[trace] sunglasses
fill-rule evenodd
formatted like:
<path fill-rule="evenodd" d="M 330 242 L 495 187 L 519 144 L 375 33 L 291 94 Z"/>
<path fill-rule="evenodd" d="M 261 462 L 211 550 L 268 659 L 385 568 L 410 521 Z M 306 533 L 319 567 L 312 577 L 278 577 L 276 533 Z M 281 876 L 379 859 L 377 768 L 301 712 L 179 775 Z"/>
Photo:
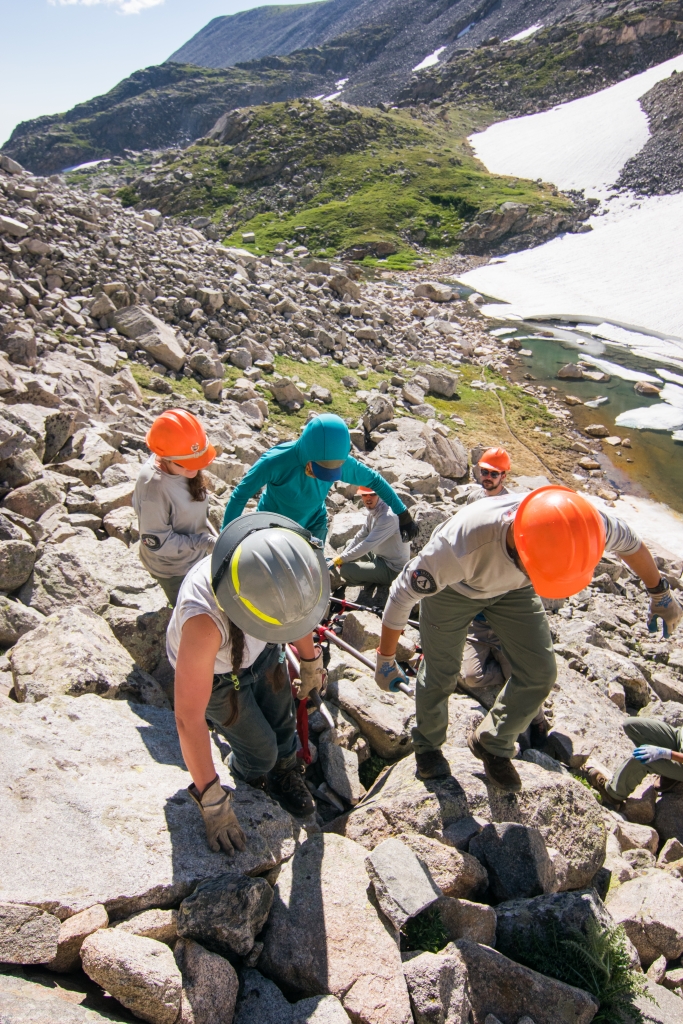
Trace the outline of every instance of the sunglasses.
<path fill-rule="evenodd" d="M 502 475 L 501 471 L 497 471 L 484 468 L 480 468 L 480 475 L 483 477 L 490 477 L 494 478 L 499 477 Z"/>

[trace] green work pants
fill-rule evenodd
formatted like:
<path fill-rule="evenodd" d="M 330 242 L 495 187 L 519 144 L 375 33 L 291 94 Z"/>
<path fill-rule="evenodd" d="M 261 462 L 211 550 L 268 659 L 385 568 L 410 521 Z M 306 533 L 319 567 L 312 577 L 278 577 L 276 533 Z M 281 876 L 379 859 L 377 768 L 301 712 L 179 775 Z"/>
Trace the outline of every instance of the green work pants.
<path fill-rule="evenodd" d="M 170 605 L 175 608 L 177 601 L 179 591 L 185 577 L 184 575 L 163 578 L 165 577 L 152 576 L 156 581 L 164 592 Z"/>
<path fill-rule="evenodd" d="M 516 739 L 534 719 L 554 684 L 557 672 L 551 636 L 541 600 L 530 586 L 485 601 L 468 598 L 449 588 L 421 601 L 420 630 L 424 660 L 418 675 L 416 691 L 416 725 L 412 732 L 413 742 L 416 753 L 437 749 L 445 742 L 448 724 L 448 699 L 455 691 L 469 624 L 481 611 L 501 642 L 511 669 L 511 675 L 499 693 L 493 706 L 477 730 L 477 738 L 489 753 L 508 758 L 514 756 Z"/>
<path fill-rule="evenodd" d="M 662 759 L 646 764 L 641 762 L 632 756 L 622 763 L 605 789 L 612 798 L 622 800 L 628 797 L 648 774 L 655 774 L 683 782 L 683 763 Z M 637 746 L 649 744 L 680 752 L 683 752 L 683 729 L 671 727 L 660 719 L 630 717 L 623 724 L 623 729 L 631 741 Z"/>
<path fill-rule="evenodd" d="M 339 568 L 339 572 L 345 582 L 350 584 L 361 585 L 389 586 L 399 574 L 394 570 L 379 556 L 370 553 L 361 561 L 343 563 Z"/>

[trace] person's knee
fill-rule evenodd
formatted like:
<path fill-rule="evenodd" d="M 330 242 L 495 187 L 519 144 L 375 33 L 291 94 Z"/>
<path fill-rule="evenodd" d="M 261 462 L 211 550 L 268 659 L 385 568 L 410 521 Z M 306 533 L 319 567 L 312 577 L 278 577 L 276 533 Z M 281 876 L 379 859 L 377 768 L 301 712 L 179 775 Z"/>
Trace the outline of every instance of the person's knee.
<path fill-rule="evenodd" d="M 525 675 L 529 683 L 548 693 L 552 690 L 557 678 L 557 666 L 554 652 L 551 651 L 534 657 L 533 665 L 530 665 Z"/>
<path fill-rule="evenodd" d="M 278 760 L 278 750 L 276 738 L 274 735 L 260 737 L 258 743 L 246 743 L 249 755 L 236 756 L 238 765 L 247 778 L 252 778 L 269 773 Z"/>
<path fill-rule="evenodd" d="M 648 720 L 643 718 L 629 717 L 622 723 L 622 727 L 628 738 L 635 744 L 640 744 L 643 740 L 647 740 L 648 728 Z"/>

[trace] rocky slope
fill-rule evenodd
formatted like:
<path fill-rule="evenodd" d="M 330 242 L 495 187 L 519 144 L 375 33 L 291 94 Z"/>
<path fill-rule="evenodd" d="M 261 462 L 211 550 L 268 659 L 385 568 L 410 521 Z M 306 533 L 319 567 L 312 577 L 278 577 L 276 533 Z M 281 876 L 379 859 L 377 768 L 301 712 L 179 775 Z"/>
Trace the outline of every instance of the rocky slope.
<path fill-rule="evenodd" d="M 3 158 L 0 173 L 0 729 L 0 1018 L 9 1024 L 147 1020 L 157 1024 L 406 1024 L 440 1020 L 458 1024 L 590 1024 L 606 991 L 568 973 L 563 958 L 534 960 L 534 939 L 549 935 L 607 935 L 633 997 L 647 985 L 658 1003 L 644 1005 L 651 1021 L 679 1022 L 683 936 L 683 798 L 677 786 L 663 795 L 649 777 L 619 815 L 604 809 L 578 778 L 580 766 L 599 759 L 610 769 L 631 750 L 620 729 L 627 711 L 683 723 L 683 655 L 677 641 L 655 641 L 644 627 L 647 594 L 617 559 L 601 561 L 591 586 L 549 614 L 559 666 L 558 683 L 545 706 L 552 729 L 544 752 L 520 747 L 521 794 L 503 797 L 488 786 L 464 742 L 466 727 L 494 699 L 491 693 L 453 694 L 447 747 L 452 777 L 426 784 L 417 780 L 410 748 L 413 701 L 380 692 L 361 665 L 332 650 L 328 704 L 336 729 L 311 714 L 309 779 L 318 808 L 309 821 L 297 822 L 262 792 L 231 779 L 221 738 L 213 739 L 216 770 L 235 791 L 235 810 L 248 837 L 247 850 L 232 859 L 209 851 L 190 800 L 172 712 L 172 676 L 164 655 L 166 600 L 138 561 L 136 522 L 130 502 L 149 424 L 162 409 L 182 405 L 200 414 L 220 455 L 210 468 L 210 518 L 218 526 L 229 491 L 263 450 L 300 429 L 309 415 L 328 408 L 346 416 L 358 454 L 390 479 L 421 526 L 415 549 L 466 499 L 475 444 L 505 443 L 518 473 L 576 481 L 620 504 L 590 457 L 601 443 L 576 431 L 549 391 L 511 383 L 518 343 L 488 332 L 474 301 L 462 302 L 458 289 L 423 272 L 365 280 L 351 264 L 266 256 L 217 245 L 195 229 L 25 173 Z M 330 492 L 330 553 L 340 549 L 360 521 L 349 487 Z M 365 652 L 376 648 L 380 619 L 368 610 L 340 617 L 342 636 Z M 660 558 L 673 587 L 680 587 L 681 563 Z M 415 632 L 406 631 L 404 658 L 414 660 Z"/>
<path fill-rule="evenodd" d="M 632 190 L 643 195 L 657 195 L 672 194 L 683 191 L 683 75 L 674 73 L 669 79 L 659 83 L 641 98 L 640 103 L 648 118 L 651 136 L 641 151 L 627 162 L 620 175 L 617 187 Z"/>
<path fill-rule="evenodd" d="M 485 40 L 473 51 L 453 53 L 447 61 L 415 75 L 399 94 L 397 102 L 410 106 L 418 101 L 485 102 L 511 115 L 531 113 L 589 94 L 679 54 L 683 48 L 683 7 L 678 0 L 646 0 L 619 0 L 613 3 L 585 4 L 558 18 L 554 25 L 544 27 L 522 40 L 503 40 L 498 36 Z"/>

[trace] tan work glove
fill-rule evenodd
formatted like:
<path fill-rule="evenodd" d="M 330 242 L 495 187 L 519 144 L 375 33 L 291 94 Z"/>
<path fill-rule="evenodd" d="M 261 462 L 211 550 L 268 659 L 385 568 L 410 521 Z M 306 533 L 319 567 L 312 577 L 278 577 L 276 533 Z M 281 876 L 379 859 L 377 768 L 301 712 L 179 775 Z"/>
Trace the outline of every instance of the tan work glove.
<path fill-rule="evenodd" d="M 665 590 L 656 594 L 650 593 L 650 606 L 648 618 L 648 629 L 650 633 L 658 633 L 658 620 L 662 619 L 663 635 L 665 639 L 670 638 L 683 617 L 683 609 L 676 596 L 670 589 L 668 581 L 662 580 L 660 584 L 666 584 Z"/>
<path fill-rule="evenodd" d="M 311 660 L 300 658 L 300 680 L 298 692 L 298 698 L 303 699 L 307 698 L 312 690 L 318 690 L 322 695 L 326 687 L 327 679 L 327 672 L 323 666 L 323 656 L 321 648 L 316 647 L 316 657 Z"/>
<path fill-rule="evenodd" d="M 233 811 L 230 793 L 223 788 L 217 775 L 211 784 L 200 794 L 194 783 L 188 787 L 188 791 L 199 807 L 204 821 L 209 847 L 216 853 L 222 848 L 227 854 L 232 854 L 235 848 L 241 851 L 246 850 L 246 838 Z"/>

